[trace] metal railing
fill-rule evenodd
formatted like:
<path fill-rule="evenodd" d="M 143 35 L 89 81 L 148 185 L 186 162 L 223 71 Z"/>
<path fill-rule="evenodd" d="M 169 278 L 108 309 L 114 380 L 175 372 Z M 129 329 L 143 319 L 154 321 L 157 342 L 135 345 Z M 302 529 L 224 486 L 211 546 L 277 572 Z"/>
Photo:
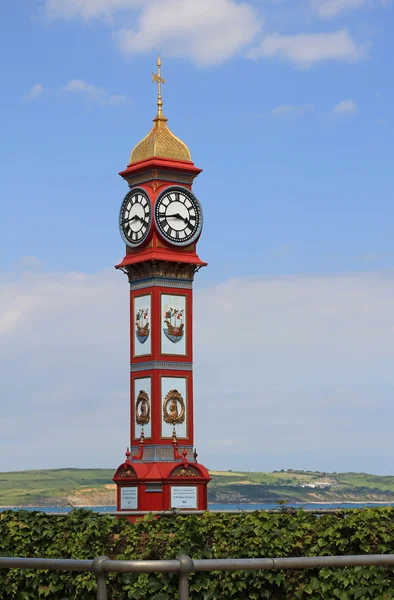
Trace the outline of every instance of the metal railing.
<path fill-rule="evenodd" d="M 175 572 L 179 574 L 179 600 L 189 600 L 189 577 L 191 573 L 206 571 L 242 571 L 304 569 L 328 567 L 337 568 L 363 566 L 394 566 L 394 554 L 386 555 L 336 556 L 289 558 L 282 558 L 195 560 L 185 555 L 179 556 L 174 560 L 153 560 L 133 561 L 111 560 L 103 555 L 92 560 L 44 559 L 40 558 L 14 558 L 0 557 L 0 569 L 29 569 L 86 572 L 92 572 L 96 575 L 97 587 L 96 600 L 108 600 L 108 594 L 106 580 L 106 573 L 152 573 Z"/>

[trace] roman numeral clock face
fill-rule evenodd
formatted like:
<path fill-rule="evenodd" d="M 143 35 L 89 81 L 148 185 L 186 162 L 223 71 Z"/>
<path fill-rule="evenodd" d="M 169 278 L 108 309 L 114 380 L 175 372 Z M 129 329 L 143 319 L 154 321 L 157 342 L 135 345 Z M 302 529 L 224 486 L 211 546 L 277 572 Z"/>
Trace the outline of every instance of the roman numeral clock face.
<path fill-rule="evenodd" d="M 160 233 L 165 239 L 173 244 L 181 246 L 190 244 L 196 240 L 201 233 L 202 225 L 202 211 L 201 206 L 198 200 L 187 188 L 175 187 L 164 190 L 158 198 L 155 205 L 155 219 L 156 225 Z"/>
<path fill-rule="evenodd" d="M 123 239 L 128 246 L 135 247 L 143 243 L 149 233 L 152 217 L 151 203 L 146 193 L 141 189 L 132 189 L 126 196 L 122 204 L 120 211 L 119 220 L 120 232 Z"/>

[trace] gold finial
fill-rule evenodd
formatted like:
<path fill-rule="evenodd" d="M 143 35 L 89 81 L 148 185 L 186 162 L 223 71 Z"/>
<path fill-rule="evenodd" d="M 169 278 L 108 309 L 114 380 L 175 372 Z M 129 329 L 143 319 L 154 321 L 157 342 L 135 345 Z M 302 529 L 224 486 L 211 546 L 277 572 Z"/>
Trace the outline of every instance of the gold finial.
<path fill-rule="evenodd" d="M 161 63 L 160 54 L 158 57 L 157 65 L 158 69 L 158 73 L 156 74 L 155 75 L 152 71 L 152 82 L 156 82 L 158 85 L 158 102 L 157 100 L 158 112 L 157 117 L 162 117 L 162 107 L 163 105 L 161 91 L 161 83 L 165 84 L 165 79 L 161 77 Z"/>
<path fill-rule="evenodd" d="M 161 60 L 159 54 L 157 64 L 158 70 L 157 74 L 152 73 L 152 81 L 158 84 L 158 98 L 157 102 L 158 110 L 157 114 L 153 120 L 154 124 L 151 130 L 134 148 L 130 156 L 130 164 L 142 161 L 153 157 L 157 157 L 183 161 L 191 161 L 191 157 L 190 152 L 187 146 L 168 129 L 167 124 L 167 118 L 163 115 L 162 108 L 163 105 L 161 91 L 161 84 L 165 83 L 165 79 L 161 76 Z"/>

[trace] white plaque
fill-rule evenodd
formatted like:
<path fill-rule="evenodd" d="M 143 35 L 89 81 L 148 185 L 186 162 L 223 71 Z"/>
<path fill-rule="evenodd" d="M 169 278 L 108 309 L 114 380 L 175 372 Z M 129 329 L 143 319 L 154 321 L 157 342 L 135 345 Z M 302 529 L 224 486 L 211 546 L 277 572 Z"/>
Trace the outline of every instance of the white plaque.
<path fill-rule="evenodd" d="M 197 509 L 197 486 L 181 486 L 177 487 L 173 486 L 171 488 L 171 508 Z"/>
<path fill-rule="evenodd" d="M 138 487 L 121 487 L 121 499 L 120 506 L 121 510 L 136 510 L 138 507 Z"/>

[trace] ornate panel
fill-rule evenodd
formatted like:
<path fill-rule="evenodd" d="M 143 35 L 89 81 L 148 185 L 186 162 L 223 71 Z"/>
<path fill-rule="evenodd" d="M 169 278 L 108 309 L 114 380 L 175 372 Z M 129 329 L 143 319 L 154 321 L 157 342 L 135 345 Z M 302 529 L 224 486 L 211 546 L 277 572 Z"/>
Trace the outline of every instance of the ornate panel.
<path fill-rule="evenodd" d="M 144 430 L 144 434 L 145 438 L 151 438 L 152 435 L 151 430 L 151 420 L 152 416 L 151 409 L 151 377 L 144 378 L 138 378 L 134 380 L 134 425 L 135 437 L 137 438 L 141 437 L 142 427 Z"/>
<path fill-rule="evenodd" d="M 132 466 L 128 466 L 124 468 L 123 468 L 118 475 L 119 478 L 128 479 L 132 478 L 136 478 L 136 474 L 135 471 Z"/>
<path fill-rule="evenodd" d="M 186 296 L 180 295 L 161 294 L 161 354 L 185 356 L 187 353 L 187 338 L 188 332 Z"/>
<path fill-rule="evenodd" d="M 177 438 L 187 438 L 187 377 L 169 377 L 161 376 L 161 397 L 162 413 L 161 434 L 162 438 L 172 438 L 173 432 L 175 430 Z"/>
<path fill-rule="evenodd" d="M 184 466 L 179 466 L 169 475 L 172 477 L 182 478 L 185 477 L 187 478 L 192 477 L 200 477 L 200 475 L 194 468 L 190 467 L 185 468 Z"/>
<path fill-rule="evenodd" d="M 152 325 L 151 312 L 151 294 L 146 294 L 148 295 L 135 296 L 133 302 L 133 318 L 132 322 L 133 338 L 133 355 L 136 357 L 151 355 L 151 329 Z"/>

